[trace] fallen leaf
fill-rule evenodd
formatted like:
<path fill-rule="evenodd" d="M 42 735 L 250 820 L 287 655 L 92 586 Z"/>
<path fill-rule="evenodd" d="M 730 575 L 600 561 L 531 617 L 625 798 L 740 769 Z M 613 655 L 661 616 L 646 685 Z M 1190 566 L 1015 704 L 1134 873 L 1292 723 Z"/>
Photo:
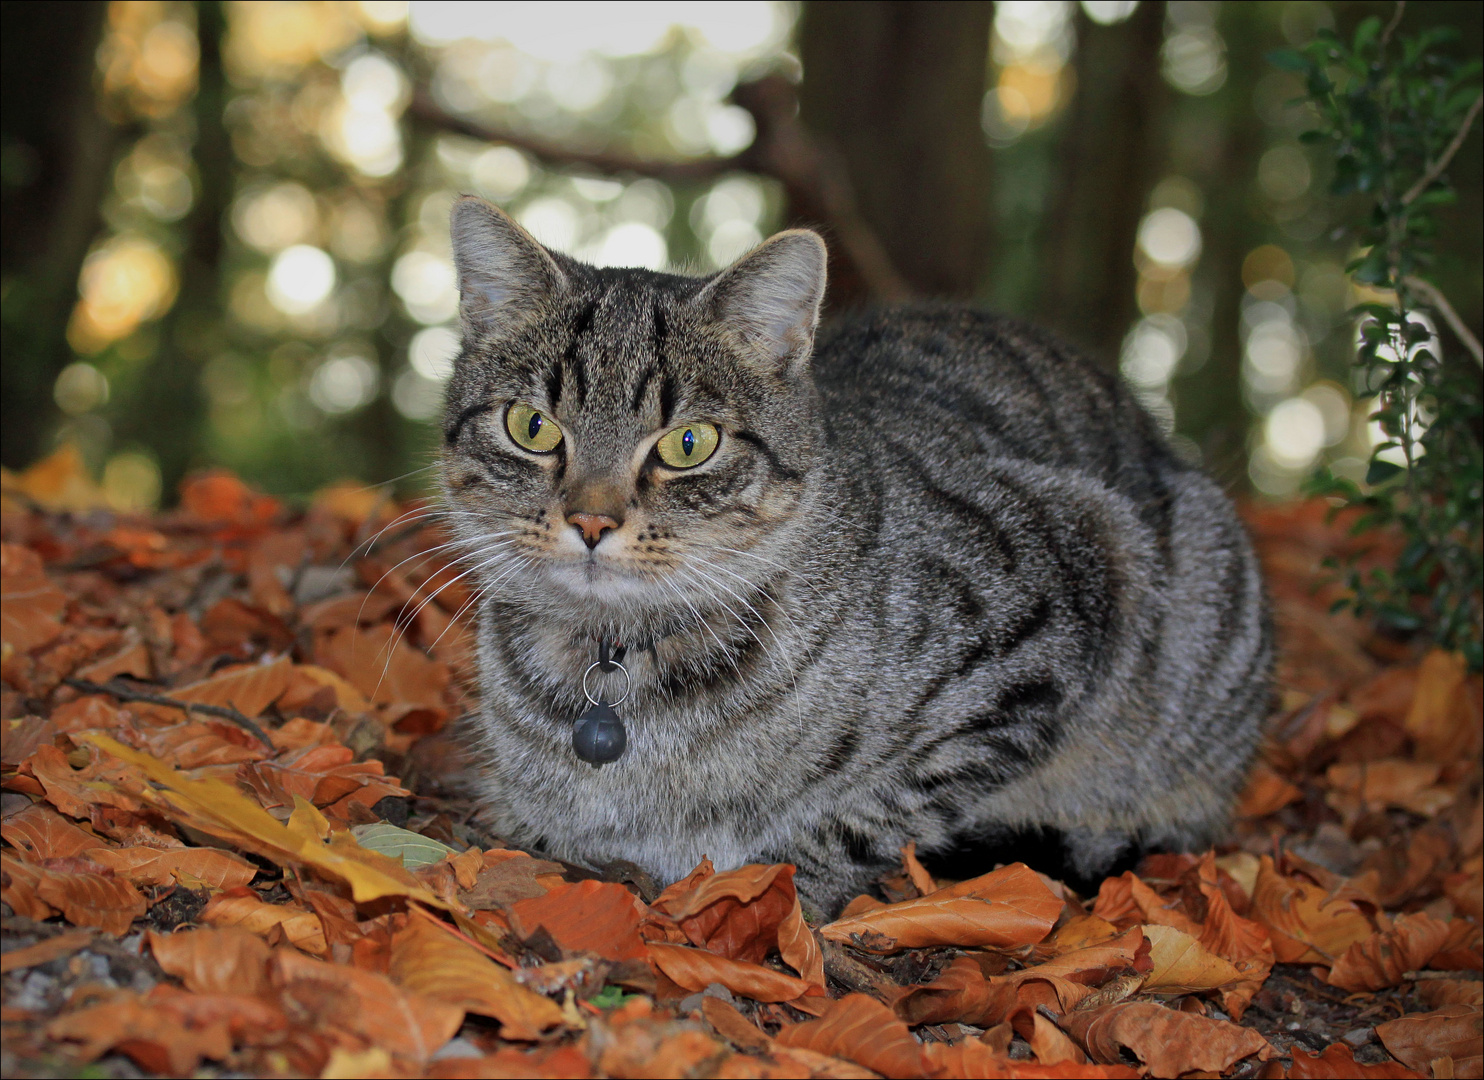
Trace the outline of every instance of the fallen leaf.
<path fill-rule="evenodd" d="M 47 963 L 72 954 L 83 948 L 93 940 L 94 935 L 87 931 L 69 931 L 43 940 L 31 945 L 0 953 L 0 975 Z"/>
<path fill-rule="evenodd" d="M 397 986 L 385 976 L 352 967 L 320 961 L 293 950 L 275 949 L 269 965 L 272 980 L 290 1014 L 303 1017 L 311 1025 L 347 1030 L 418 1069 L 458 1031 L 465 1009 L 435 1001 Z"/>
<path fill-rule="evenodd" d="M 1416 996 L 1430 1008 L 1435 1009 L 1449 1004 L 1484 1005 L 1484 983 L 1454 979 L 1427 979 L 1416 983 Z"/>
<path fill-rule="evenodd" d="M 851 994 L 832 1003 L 819 1019 L 783 1027 L 774 1038 L 779 1045 L 806 1049 L 832 1056 L 844 1058 L 889 1077 L 922 1077 L 928 1075 L 928 1065 L 921 1046 L 913 1037 L 907 1026 L 879 1001 L 862 994 Z"/>
<path fill-rule="evenodd" d="M 148 755 L 133 750 L 104 735 L 91 733 L 80 736 L 113 756 L 136 767 L 166 789 L 165 802 L 172 810 L 187 810 L 192 816 L 191 824 L 215 825 L 215 832 L 282 864 L 307 864 L 348 883 L 358 904 L 389 896 L 407 897 L 442 908 L 448 905 L 417 882 L 398 865 L 361 848 L 347 832 L 335 834 L 328 845 L 294 833 L 235 788 L 215 779 L 193 780 Z"/>
<path fill-rule="evenodd" d="M 187 1077 L 195 1072 L 203 1059 L 222 1061 L 230 1055 L 234 1046 L 228 1019 L 218 1016 L 205 1023 L 190 1023 L 191 1018 L 168 1006 L 174 1001 L 149 1000 L 130 993 L 107 1003 L 65 1014 L 49 1022 L 46 1031 L 49 1038 L 73 1044 L 68 1051 L 82 1061 L 91 1061 L 116 1048 L 147 1071 Z"/>
<path fill-rule="evenodd" d="M 1430 1072 L 1430 1064 L 1435 1058 L 1453 1056 L 1457 1074 L 1465 1076 L 1479 1076 L 1478 1066 L 1481 1055 L 1481 1040 L 1484 1036 L 1484 1005 L 1448 1005 L 1429 1013 L 1408 1015 L 1376 1025 L 1376 1034 L 1391 1055 L 1406 1065 L 1424 1074 Z M 1470 1058 L 1474 1063 L 1472 1070 L 1463 1066 Z"/>
<path fill-rule="evenodd" d="M 1077 1041 L 1096 1063 L 1121 1064 L 1124 1050 L 1134 1055 L 1154 1076 L 1171 1077 L 1199 1070 L 1221 1073 L 1243 1058 L 1256 1054 L 1261 1061 L 1276 1056 L 1276 1052 L 1258 1032 L 1226 1022 L 1141 1002 L 1123 1002 L 1096 1009 L 1067 1013 L 1057 1024 Z"/>
<path fill-rule="evenodd" d="M 889 953 L 911 948 L 941 945 L 1011 949 L 1040 942 L 1048 934 L 1062 910 L 1063 901 L 1049 890 L 1037 874 L 1023 864 L 1018 863 L 936 892 L 930 896 L 885 906 L 831 923 L 819 930 L 824 937 L 868 952 Z"/>
<path fill-rule="evenodd" d="M 1142 987 L 1143 992 L 1173 994 L 1200 993 L 1232 985 L 1242 980 L 1242 974 L 1227 960 L 1209 951 L 1193 937 L 1172 927 L 1147 924 L 1142 931 L 1151 943 L 1150 958 L 1153 966 Z"/>
<path fill-rule="evenodd" d="M 11 652 L 26 653 L 54 640 L 63 631 L 60 616 L 67 606 L 67 597 L 47 578 L 41 558 L 28 547 L 4 542 L 0 547 L 0 639 L 8 657 Z"/>
<path fill-rule="evenodd" d="M 354 827 L 350 830 L 362 847 L 393 859 L 399 859 L 409 870 L 439 862 L 446 856 L 455 853 L 453 848 L 429 837 L 383 822 L 378 822 Z"/>
<path fill-rule="evenodd" d="M 916 844 L 914 840 L 901 849 L 904 871 L 906 875 L 917 890 L 920 896 L 926 896 L 936 891 L 938 885 L 916 857 Z"/>
<path fill-rule="evenodd" d="M 1332 967 L 1325 981 L 1352 992 L 1377 990 L 1402 983 L 1406 972 L 1423 969 L 1447 940 L 1449 925 L 1422 912 L 1397 916 L 1388 931 L 1379 932 L 1351 945 Z"/>
<path fill-rule="evenodd" d="M 1355 1060 L 1350 1047 L 1341 1041 L 1325 1048 L 1322 1054 L 1311 1054 L 1297 1047 L 1291 1051 L 1292 1061 L 1285 1074 L 1291 1080 L 1415 1080 L 1423 1080 L 1428 1074 L 1415 1071 L 1393 1061 L 1370 1064 L 1363 1064 Z"/>
<path fill-rule="evenodd" d="M 139 846 L 123 848 L 93 847 L 83 854 L 89 860 L 111 870 L 119 877 L 135 883 L 162 886 L 178 882 L 192 888 L 208 887 L 214 890 L 222 890 L 247 885 L 257 873 L 257 868 L 241 857 L 231 852 L 213 848 L 175 848 L 164 850 Z"/>
<path fill-rule="evenodd" d="M 759 964 L 778 943 L 778 929 L 795 905 L 794 866 L 783 864 L 753 864 L 715 874 L 708 859 L 689 875 L 664 891 L 650 906 L 674 919 L 694 945 L 723 956 Z"/>
<path fill-rule="evenodd" d="M 654 966 L 682 988 L 691 991 L 701 991 L 713 983 L 719 983 L 736 994 L 765 1002 L 791 1001 L 807 995 L 820 993 L 823 987 L 751 962 L 732 959 L 697 948 L 651 942 L 648 946 L 649 957 Z"/>
<path fill-rule="evenodd" d="M 1281 874 L 1268 856 L 1262 856 L 1253 894 L 1251 912 L 1252 918 L 1268 928 L 1278 963 L 1332 963 L 1353 944 L 1369 937 L 1376 929 L 1361 905 L 1363 897 L 1352 890 L 1330 890 L 1302 879 Z"/>
<path fill-rule="evenodd" d="M 1415 741 L 1418 756 L 1425 760 L 1445 764 L 1474 757 L 1478 753 L 1480 724 L 1476 710 L 1471 706 L 1467 689 L 1468 665 L 1462 654 L 1433 648 L 1423 659 L 1418 670 L 1417 688 L 1404 722 L 1404 728 Z"/>
<path fill-rule="evenodd" d="M 535 859 L 523 853 L 511 853 L 522 857 L 500 859 L 492 865 L 488 863 L 480 870 L 472 887 L 458 895 L 461 902 L 473 909 L 484 909 L 507 905 L 520 900 L 544 895 L 552 888 L 564 883 L 560 875 L 563 869 L 559 863 Z"/>
<path fill-rule="evenodd" d="M 1367 811 L 1377 812 L 1391 806 L 1410 810 L 1429 817 L 1452 801 L 1454 794 L 1434 786 L 1441 774 L 1442 766 L 1435 762 L 1420 762 L 1397 758 L 1385 758 L 1381 760 L 1331 765 L 1324 775 L 1332 790 L 1329 798 L 1338 809 L 1343 807 L 1335 801 L 1337 796 L 1349 796 Z"/>
<path fill-rule="evenodd" d="M 151 952 L 164 971 L 180 979 L 188 990 L 202 994 L 239 994 L 255 997 L 268 997 L 271 991 L 268 973 L 270 949 L 259 937 L 238 925 L 217 929 L 182 930 L 168 935 L 149 930 L 145 936 Z"/>
<path fill-rule="evenodd" d="M 1088 1060 L 1081 1048 L 1064 1032 L 1044 1016 L 1038 1013 L 1033 1016 L 1034 1028 L 1029 1042 L 1037 1061 L 1046 1065 L 1056 1065 L 1069 1062 L 1073 1064 L 1085 1064 Z"/>
<path fill-rule="evenodd" d="M 216 470 L 193 475 L 182 483 L 180 493 L 181 510 L 207 523 L 248 527 L 263 527 L 270 523 L 280 510 L 277 500 L 254 492 L 236 476 L 224 471 Z"/>
<path fill-rule="evenodd" d="M 264 903 L 251 889 L 244 887 L 225 892 L 212 898 L 197 917 L 199 921 L 211 926 L 239 927 L 260 937 L 266 937 L 277 928 L 286 941 L 312 955 L 325 956 L 330 952 L 321 920 L 314 913 L 292 905 Z"/>
<path fill-rule="evenodd" d="M 103 843 L 100 837 L 73 824 L 46 805 L 34 804 L 5 818 L 0 826 L 0 834 L 5 841 L 26 852 L 35 861 L 79 855 Z"/>
<path fill-rule="evenodd" d="M 638 932 L 638 926 L 645 913 L 643 904 L 621 884 L 585 880 L 577 883 L 561 885 L 542 895 L 518 901 L 508 908 L 511 927 L 520 938 L 529 938 L 542 926 L 562 950 L 569 952 L 588 951 L 608 960 L 642 959 L 647 956 L 645 944 Z"/>
<path fill-rule="evenodd" d="M 405 928 L 393 935 L 388 973 L 394 983 L 426 999 L 499 1020 L 503 1039 L 539 1040 L 545 1032 L 564 1023 L 560 1006 L 522 986 L 513 975 L 448 930 L 435 925 L 424 917 L 410 917 Z"/>
<path fill-rule="evenodd" d="M 9 893 L 23 889 L 30 892 L 41 903 L 60 912 L 73 925 L 95 927 L 117 937 L 127 933 L 134 919 L 144 916 L 149 904 L 129 881 L 114 876 L 103 867 L 79 857 L 48 860 L 49 865 L 28 865 L 6 853 L 3 859 L 4 873 L 13 880 L 5 898 L 19 912 L 24 912 L 27 905 L 24 900 L 11 901 Z"/>
<path fill-rule="evenodd" d="M 1243 817 L 1261 817 L 1271 814 L 1303 797 L 1301 789 L 1281 776 L 1271 766 L 1259 761 L 1250 774 L 1246 786 L 1239 797 L 1236 813 Z"/>
<path fill-rule="evenodd" d="M 185 702 L 231 708 L 250 718 L 259 716 L 288 690 L 293 681 L 295 666 L 287 657 L 281 657 L 267 664 L 250 664 L 223 670 L 207 679 L 171 690 L 169 697 Z"/>
<path fill-rule="evenodd" d="M 740 1013 L 734 1005 L 715 996 L 704 995 L 701 1002 L 702 1015 L 715 1032 L 744 1051 L 757 1052 L 767 1051 L 773 1044 L 773 1039 Z"/>

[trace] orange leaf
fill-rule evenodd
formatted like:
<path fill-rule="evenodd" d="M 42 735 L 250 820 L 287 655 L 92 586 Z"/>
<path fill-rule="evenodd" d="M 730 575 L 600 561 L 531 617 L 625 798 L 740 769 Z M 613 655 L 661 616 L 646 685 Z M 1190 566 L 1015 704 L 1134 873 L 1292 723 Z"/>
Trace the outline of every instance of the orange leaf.
<path fill-rule="evenodd" d="M 547 1030 L 563 1024 L 561 1007 L 521 985 L 514 976 L 459 938 L 422 917 L 413 917 L 392 939 L 389 976 L 397 985 L 426 999 L 499 1020 L 503 1039 L 538 1040 Z"/>
<path fill-rule="evenodd" d="M 89 732 L 78 737 L 95 744 L 109 754 L 135 766 L 166 789 L 165 802 L 171 809 L 188 811 L 193 817 L 192 824 L 202 824 L 282 864 L 306 864 L 349 884 L 357 904 L 385 897 L 408 897 L 442 908 L 448 905 L 417 882 L 399 864 L 361 848 L 348 833 L 336 833 L 329 844 L 291 830 L 234 787 L 214 779 L 193 780 L 148 755 L 133 750 L 104 735 Z"/>
<path fill-rule="evenodd" d="M 0 975 L 47 963 L 76 952 L 91 943 L 95 935 L 87 931 L 71 931 L 47 938 L 29 946 L 13 949 L 0 954 Z"/>
<path fill-rule="evenodd" d="M 116 936 L 122 935 L 128 931 L 134 919 L 143 916 L 149 905 L 145 898 L 128 881 L 105 872 L 105 868 L 80 857 L 49 861 L 51 866 L 35 867 L 41 873 L 34 891 L 41 900 L 58 910 L 75 925 L 96 927 Z"/>
<path fill-rule="evenodd" d="M 621 884 L 587 880 L 558 886 L 543 895 L 518 901 L 508 908 L 511 927 L 520 938 L 528 938 L 543 926 L 562 950 L 570 952 L 589 951 L 608 960 L 641 959 L 648 955 L 637 928 L 645 913 L 642 903 Z"/>
<path fill-rule="evenodd" d="M 1355 1061 L 1351 1048 L 1343 1042 L 1337 1042 L 1325 1048 L 1322 1054 L 1310 1054 L 1297 1047 L 1291 1049 L 1292 1062 L 1287 1071 L 1287 1080 L 1414 1080 L 1423 1080 L 1426 1074 L 1417 1072 L 1391 1061 L 1374 1064 L 1363 1064 Z"/>
<path fill-rule="evenodd" d="M 321 956 L 330 953 L 321 920 L 313 913 L 292 905 L 264 903 L 251 889 L 244 887 L 225 892 L 212 898 L 198 916 L 199 921 L 212 926 L 236 926 L 264 938 L 276 927 L 282 927 L 283 938 L 306 952 Z"/>
<path fill-rule="evenodd" d="M 180 848 L 163 850 L 144 846 L 123 848 L 92 848 L 85 854 L 88 859 L 111 870 L 120 877 L 136 883 L 164 886 L 178 881 L 192 888 L 209 887 L 217 891 L 248 885 L 258 870 L 248 861 L 233 853 L 213 848 Z"/>
<path fill-rule="evenodd" d="M 34 804 L 6 818 L 0 826 L 0 836 L 15 847 L 26 851 L 34 861 L 78 855 L 103 843 L 101 838 L 72 824 L 49 807 L 41 804 Z"/>
<path fill-rule="evenodd" d="M 888 953 L 910 948 L 943 945 L 1011 949 L 1041 941 L 1049 933 L 1064 905 L 1029 867 L 1018 863 L 935 892 L 930 896 L 888 905 L 828 924 L 819 931 L 825 937 L 869 952 Z"/>
<path fill-rule="evenodd" d="M 922 1047 L 913 1037 L 906 1025 L 881 1003 L 864 994 L 851 994 L 832 1003 L 818 1020 L 785 1026 L 774 1038 L 780 1046 L 801 1048 L 853 1061 L 886 1076 L 910 1078 L 930 1075 Z"/>
<path fill-rule="evenodd" d="M 1364 898 L 1355 891 L 1342 888 L 1333 892 L 1299 878 L 1281 875 L 1268 856 L 1262 856 L 1252 899 L 1251 917 L 1270 930 L 1276 959 L 1284 963 L 1331 963 L 1351 945 L 1368 937 L 1374 932 L 1374 927 L 1360 905 Z"/>
<path fill-rule="evenodd" d="M 1178 899 L 1170 900 L 1163 898 L 1133 872 L 1126 872 L 1118 878 L 1108 878 L 1103 881 L 1093 908 L 1092 914 L 1113 924 L 1122 930 L 1134 925 L 1151 924 L 1169 926 L 1194 936 L 1200 935 L 1200 926 L 1180 907 Z"/>
<path fill-rule="evenodd" d="M 725 957 L 759 963 L 779 944 L 780 928 L 798 906 L 793 866 L 785 864 L 752 864 L 721 873 L 711 872 L 709 859 L 688 876 L 664 891 L 650 906 L 674 919 L 694 945 Z M 799 934 L 802 912 L 797 923 L 790 926 L 791 942 L 802 962 L 807 962 L 807 948 Z"/>
<path fill-rule="evenodd" d="M 1141 988 L 1142 992 L 1174 994 L 1199 993 L 1233 985 L 1242 980 L 1242 974 L 1227 960 L 1211 952 L 1193 937 L 1172 927 L 1148 925 L 1142 929 L 1151 944 L 1150 957 L 1153 967 Z"/>
<path fill-rule="evenodd" d="M 270 663 L 246 665 L 231 668 L 198 682 L 172 690 L 170 697 L 191 703 L 233 708 L 250 718 L 258 716 L 287 691 L 294 678 L 294 665 L 287 657 L 281 657 Z"/>
<path fill-rule="evenodd" d="M 420 1067 L 457 1032 L 465 1011 L 460 1007 L 434 1001 L 399 987 L 382 975 L 347 966 L 319 961 L 296 951 L 281 948 L 274 951 L 270 964 L 270 975 L 290 1015 L 304 1018 L 310 1028 L 321 1026 L 349 1031 L 397 1058 Z"/>
<path fill-rule="evenodd" d="M 1484 1035 L 1484 1007 L 1476 1005 L 1448 1005 L 1429 1013 L 1408 1015 L 1375 1026 L 1376 1034 L 1388 1051 L 1409 1067 L 1425 1074 L 1429 1073 L 1431 1060 L 1445 1056 L 1454 1057 L 1457 1076 L 1479 1076 L 1478 1064 L 1481 1054 L 1481 1039 Z M 1472 1071 L 1462 1067 L 1468 1059 L 1473 1059 L 1474 1065 Z"/>
<path fill-rule="evenodd" d="M 1478 753 L 1479 721 L 1477 710 L 1469 700 L 1467 662 L 1461 654 L 1434 649 L 1425 656 L 1419 668 L 1417 691 L 1405 720 L 1404 729 L 1414 738 L 1419 758 L 1444 764 L 1469 758 Z"/>
<path fill-rule="evenodd" d="M 1085 1064 L 1087 1059 L 1084 1053 L 1069 1036 L 1044 1016 L 1038 1013 L 1033 1016 L 1034 1028 L 1029 1042 L 1038 1062 L 1048 1065 L 1056 1065 L 1069 1062 L 1073 1064 Z"/>
<path fill-rule="evenodd" d="M 1131 1052 L 1155 1076 L 1172 1077 L 1198 1070 L 1221 1073 L 1240 1060 L 1254 1054 L 1266 1061 L 1278 1053 L 1255 1031 L 1237 1025 L 1142 1002 L 1123 1002 L 1085 1011 L 1068 1013 L 1061 1018 L 1058 1025 L 1076 1040 L 1094 1061 L 1114 1065 L 1124 1061 L 1123 1051 Z"/>
<path fill-rule="evenodd" d="M 822 951 L 813 932 L 805 920 L 799 899 L 795 894 L 790 910 L 778 928 L 777 936 L 779 952 L 784 962 L 795 969 L 804 980 L 822 991 L 825 985 L 825 976 Z"/>
<path fill-rule="evenodd" d="M 1236 812 L 1240 817 L 1264 817 L 1303 797 L 1302 790 L 1281 776 L 1264 762 L 1258 762 L 1254 767 L 1240 796 Z"/>
<path fill-rule="evenodd" d="M 1327 977 L 1328 983 L 1353 992 L 1377 990 L 1396 985 L 1403 981 L 1405 973 L 1424 968 L 1448 938 L 1449 924 L 1421 912 L 1397 916 L 1390 930 L 1379 932 L 1351 945 L 1333 966 Z"/>
<path fill-rule="evenodd" d="M 26 653 L 52 641 L 62 632 L 60 617 L 66 607 L 68 598 L 46 576 L 41 558 L 29 548 L 4 542 L 0 547 L 0 638 L 9 657 L 10 651 Z"/>
<path fill-rule="evenodd" d="M 906 875 L 917 890 L 920 896 L 926 896 L 936 891 L 938 885 L 916 857 L 916 844 L 913 840 L 901 849 L 904 871 Z"/>
<path fill-rule="evenodd" d="M 237 994 L 266 998 L 271 992 L 268 975 L 269 948 L 259 937 L 238 926 L 229 926 L 221 929 L 198 929 L 166 934 L 148 931 L 146 937 L 151 951 L 162 969 L 181 980 L 189 991 L 204 994 Z"/>
<path fill-rule="evenodd" d="M 237 477 L 224 471 L 212 471 L 191 476 L 182 483 L 180 504 L 183 511 L 209 523 L 250 527 L 261 527 L 269 523 L 279 510 L 279 503 L 270 497 L 255 493 Z"/>
<path fill-rule="evenodd" d="M 191 1024 L 177 1011 L 162 1007 L 159 1001 L 127 994 L 109 1002 L 58 1017 L 47 1025 L 46 1032 L 50 1039 L 79 1044 L 68 1049 L 78 1058 L 88 1062 L 115 1048 L 126 1054 L 147 1071 L 182 1076 L 194 1074 L 203 1059 L 222 1060 L 232 1053 L 233 1043 L 230 1022 L 223 1016 L 214 1017 L 210 1022 Z"/>
<path fill-rule="evenodd" d="M 700 991 L 713 983 L 719 983 L 735 993 L 758 1001 L 769 1002 L 790 1001 L 806 995 L 821 993 L 822 987 L 757 964 L 728 958 L 696 948 L 654 942 L 647 945 L 651 963 L 685 990 Z"/>
<path fill-rule="evenodd" d="M 444 693 L 450 682 L 448 667 L 410 646 L 395 625 L 383 624 L 367 628 L 345 627 L 320 635 L 316 647 L 316 657 L 323 666 L 341 675 L 368 700 L 377 704 L 413 705 L 444 712 Z"/>

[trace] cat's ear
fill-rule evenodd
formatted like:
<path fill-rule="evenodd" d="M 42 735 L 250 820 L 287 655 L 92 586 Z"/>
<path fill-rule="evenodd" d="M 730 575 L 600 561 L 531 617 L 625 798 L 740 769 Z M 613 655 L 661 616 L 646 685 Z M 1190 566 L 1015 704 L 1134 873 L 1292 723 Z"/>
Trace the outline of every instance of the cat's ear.
<path fill-rule="evenodd" d="M 460 315 L 466 330 L 501 338 L 519 327 L 547 300 L 567 289 L 567 279 L 550 254 L 522 227 L 502 211 L 479 198 L 467 196 L 456 201 L 451 214 L 451 238 L 460 296 Z"/>
<path fill-rule="evenodd" d="M 781 374 L 808 361 L 826 284 L 826 249 L 822 238 L 809 230 L 790 230 L 775 235 L 712 280 L 697 298 L 709 320 L 721 326 L 748 358 L 756 359 Z"/>

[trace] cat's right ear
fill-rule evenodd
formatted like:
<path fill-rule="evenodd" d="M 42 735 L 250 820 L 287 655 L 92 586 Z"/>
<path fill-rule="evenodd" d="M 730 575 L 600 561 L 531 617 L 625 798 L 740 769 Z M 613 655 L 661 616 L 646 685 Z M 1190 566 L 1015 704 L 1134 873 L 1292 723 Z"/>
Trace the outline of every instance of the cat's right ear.
<path fill-rule="evenodd" d="M 549 299 L 566 290 L 567 279 L 549 253 L 511 217 L 482 199 L 466 195 L 455 203 L 451 216 L 452 245 L 460 296 L 460 315 L 466 331 L 488 337 L 504 337 L 520 327 Z"/>

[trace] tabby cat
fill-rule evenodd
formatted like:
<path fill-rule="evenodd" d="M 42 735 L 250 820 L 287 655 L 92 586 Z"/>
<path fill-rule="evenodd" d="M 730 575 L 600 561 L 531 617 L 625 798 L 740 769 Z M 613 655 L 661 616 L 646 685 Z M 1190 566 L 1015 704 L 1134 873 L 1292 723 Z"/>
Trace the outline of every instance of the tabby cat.
<path fill-rule="evenodd" d="M 827 912 L 897 860 L 906 841 L 929 853 L 1030 829 L 1058 835 L 1072 872 L 1092 879 L 1134 847 L 1204 845 L 1221 831 L 1250 760 L 1268 697 L 1271 639 L 1257 563 L 1230 503 L 1210 480 L 1171 452 L 1151 419 L 1120 384 L 1036 329 L 962 306 L 907 307 L 865 313 L 815 335 L 825 283 L 825 244 L 811 231 L 785 231 L 710 278 L 592 267 L 544 248 L 496 207 L 465 197 L 451 215 L 464 341 L 447 393 L 443 485 L 448 519 L 478 582 L 482 711 L 474 728 L 481 788 L 498 831 L 558 856 L 595 864 L 622 858 L 671 881 L 709 855 L 720 869 L 758 860 L 794 862 L 805 899 Z M 620 700 L 623 752 L 600 766 L 574 749 L 574 724 L 592 703 Z"/>

